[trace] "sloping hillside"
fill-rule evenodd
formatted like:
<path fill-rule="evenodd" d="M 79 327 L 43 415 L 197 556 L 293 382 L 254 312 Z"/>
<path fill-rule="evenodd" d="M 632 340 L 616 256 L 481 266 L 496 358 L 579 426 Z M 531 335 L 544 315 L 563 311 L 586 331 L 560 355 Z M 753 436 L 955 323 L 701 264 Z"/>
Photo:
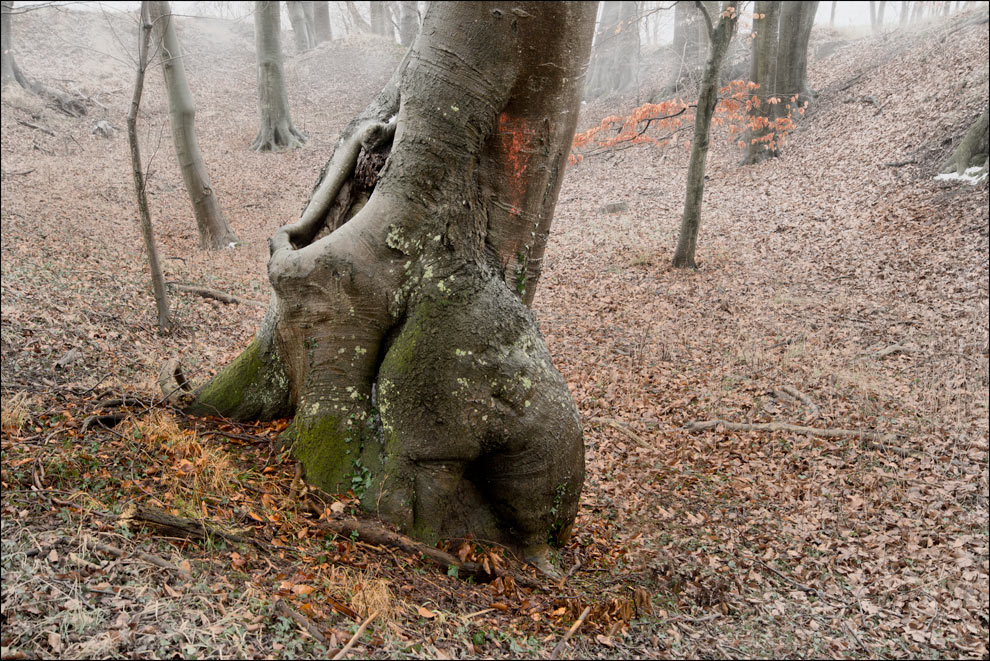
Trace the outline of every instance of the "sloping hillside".
<path fill-rule="evenodd" d="M 778 159 L 740 169 L 737 148 L 723 137 L 712 142 L 696 273 L 670 268 L 689 156 L 683 146 L 632 149 L 587 159 L 566 174 L 535 309 L 555 361 L 567 380 L 585 421 L 588 475 L 574 538 L 558 559 L 567 579 L 542 590 L 513 586 L 511 580 L 477 586 L 436 571 L 415 556 L 327 536 L 317 520 L 291 503 L 299 492 L 292 461 L 273 440 L 281 428 L 187 419 L 149 409 L 160 365 L 180 354 L 197 381 L 237 354 L 256 330 L 264 310 L 176 294 L 171 299 L 181 329 L 163 338 L 156 331 L 123 132 L 104 138 L 89 132 L 97 119 L 123 129 L 133 81 L 134 16 L 44 9 L 16 16 L 15 47 L 24 73 L 88 98 L 89 116 L 70 119 L 23 92 L 5 90 L 2 101 L 2 197 L 3 579 L 4 656 L 321 656 L 347 641 L 364 615 L 380 613 L 358 650 L 366 656 L 546 656 L 584 607 L 594 607 L 567 652 L 588 657 L 986 656 L 988 596 L 988 188 L 934 181 L 935 170 L 988 101 L 988 25 L 965 13 L 874 39 L 822 33 L 815 43 L 841 42 L 811 66 L 811 84 L 821 93 Z M 292 116 L 311 141 L 294 153 L 254 154 L 247 149 L 258 127 L 251 25 L 182 17 L 178 23 L 197 109 L 198 134 L 216 191 L 243 245 L 217 253 L 202 253 L 171 145 L 159 72 L 150 72 L 140 125 L 154 222 L 168 280 L 267 301 L 267 237 L 298 214 L 340 130 L 385 82 L 403 54 L 398 47 L 370 38 L 331 43 L 286 61 Z M 117 516 L 131 504 L 160 507 L 265 540 L 264 546 L 217 541 L 175 542 L 137 526 L 120 528 Z M 777 423 L 815 428 L 825 435 L 766 430 L 686 429 L 691 423 L 718 420 L 755 425 Z M 583 107 L 583 124 L 630 111 L 634 102 L 613 98 Z M 273 602 L 279 597 L 327 638 L 320 644 Z M 92 412 L 130 416 L 110 430 L 85 421 Z M 110 410 L 97 402 L 126 396 L 135 404 Z M 138 549 L 172 565 L 172 571 L 147 562 Z M 626 204 L 617 214 L 601 211 L 611 201 Z"/>

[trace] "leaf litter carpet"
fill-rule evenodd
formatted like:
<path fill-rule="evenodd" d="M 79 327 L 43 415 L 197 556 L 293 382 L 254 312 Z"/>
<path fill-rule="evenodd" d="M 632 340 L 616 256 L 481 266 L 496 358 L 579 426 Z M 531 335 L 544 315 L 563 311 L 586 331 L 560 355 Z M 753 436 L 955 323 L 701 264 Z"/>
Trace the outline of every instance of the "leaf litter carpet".
<path fill-rule="evenodd" d="M 632 149 L 587 159 L 567 172 L 534 310 L 585 421 L 588 474 L 575 536 L 558 557 L 565 579 L 533 590 L 506 579 L 476 586 L 434 570 L 414 557 L 326 534 L 311 515 L 292 505 L 300 495 L 291 460 L 273 440 L 280 428 L 187 419 L 148 409 L 160 365 L 180 355 L 192 379 L 204 379 L 238 353 L 256 329 L 264 310 L 175 293 L 170 299 L 181 329 L 169 336 L 157 335 L 123 132 L 105 140 L 89 130 L 101 118 L 122 130 L 133 77 L 127 57 L 136 34 L 130 17 L 47 10 L 15 16 L 15 48 L 24 71 L 89 98 L 90 116 L 71 120 L 24 93 L 4 91 L 2 114 L 3 655 L 7 656 L 322 656 L 342 647 L 368 614 L 379 612 L 355 650 L 369 656 L 546 656 L 586 605 L 593 608 L 564 654 L 607 657 L 986 656 L 988 628 L 988 188 L 935 182 L 931 176 L 987 100 L 987 24 L 968 25 L 964 16 L 876 39 L 852 38 L 810 68 L 819 97 L 775 161 L 740 169 L 736 147 L 716 134 L 709 159 L 697 273 L 670 269 L 687 164 L 686 146 Z M 266 301 L 267 236 L 297 215 L 340 129 L 381 87 L 402 55 L 398 48 L 370 39 L 338 42 L 286 60 L 294 121 L 311 139 L 302 150 L 265 156 L 248 151 L 256 121 L 251 24 L 180 18 L 201 146 L 219 198 L 243 243 L 234 250 L 202 253 L 172 150 L 158 72 L 150 71 L 140 124 L 153 218 L 167 280 Z M 167 540 L 118 519 L 135 503 L 251 532 L 269 546 Z M 870 431 L 869 438 L 685 427 L 710 420 Z M 583 107 L 582 126 L 631 110 L 635 99 L 612 99 Z M 102 400 L 126 396 L 126 420 L 83 426 Z M 496 551 L 461 546 L 461 559 L 512 563 Z M 272 605 L 279 600 L 316 628 L 314 632 Z M 166 569 L 141 559 L 138 549 L 165 562 Z"/>

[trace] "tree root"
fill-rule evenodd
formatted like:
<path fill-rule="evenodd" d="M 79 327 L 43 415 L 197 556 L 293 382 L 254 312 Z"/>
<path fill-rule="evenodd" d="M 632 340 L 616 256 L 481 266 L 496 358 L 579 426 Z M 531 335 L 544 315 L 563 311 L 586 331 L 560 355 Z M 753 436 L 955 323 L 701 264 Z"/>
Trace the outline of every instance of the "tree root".
<path fill-rule="evenodd" d="M 227 304 L 236 304 L 249 305 L 259 307 L 266 307 L 269 305 L 263 302 L 244 298 L 217 290 L 203 287 L 184 285 L 173 283 L 166 283 L 176 291 L 186 293 L 197 295 L 205 298 L 215 300 Z"/>
<path fill-rule="evenodd" d="M 737 431 L 787 431 L 800 434 L 828 438 L 861 438 L 861 446 L 866 449 L 873 449 L 891 452 L 903 457 L 918 456 L 924 456 L 920 452 L 906 448 L 888 445 L 883 442 L 894 438 L 894 434 L 883 434 L 878 432 L 863 430 L 854 430 L 834 428 L 815 428 L 778 422 L 764 423 L 736 423 L 720 419 L 705 421 L 694 421 L 687 424 L 683 429 L 690 432 L 709 430 L 721 426 L 728 430 Z"/>

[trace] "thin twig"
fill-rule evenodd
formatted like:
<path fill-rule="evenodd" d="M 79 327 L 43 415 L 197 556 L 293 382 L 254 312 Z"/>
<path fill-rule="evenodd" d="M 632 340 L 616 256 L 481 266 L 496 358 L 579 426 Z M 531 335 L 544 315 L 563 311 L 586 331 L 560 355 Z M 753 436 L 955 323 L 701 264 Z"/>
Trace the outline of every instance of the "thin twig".
<path fill-rule="evenodd" d="M 629 428 L 627 424 L 613 418 L 597 417 L 592 417 L 588 419 L 590 423 L 608 425 L 620 431 L 642 447 L 647 448 L 652 447 L 639 436 Z"/>
<path fill-rule="evenodd" d="M 306 632 L 319 642 L 325 647 L 329 648 L 329 643 L 317 626 L 308 618 L 292 609 L 284 600 L 280 599 L 275 602 L 275 608 L 282 615 L 291 619 L 307 631 Z"/>
<path fill-rule="evenodd" d="M 560 641 L 555 647 L 550 655 L 550 659 L 558 659 L 568 641 L 584 622 L 591 610 L 591 606 L 586 606 L 576 621 L 568 630 Z"/>
<path fill-rule="evenodd" d="M 344 659 L 351 649 L 370 623 L 378 614 L 377 611 L 372 613 L 362 623 L 354 634 L 344 647 L 332 658 L 335 660 Z"/>

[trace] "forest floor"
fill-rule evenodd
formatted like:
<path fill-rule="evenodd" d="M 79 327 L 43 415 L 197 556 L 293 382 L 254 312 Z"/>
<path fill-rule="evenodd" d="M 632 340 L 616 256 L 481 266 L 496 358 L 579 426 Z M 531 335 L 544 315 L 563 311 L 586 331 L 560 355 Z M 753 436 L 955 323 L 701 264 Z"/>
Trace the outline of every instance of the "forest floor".
<path fill-rule="evenodd" d="M 157 333 L 123 128 L 131 94 L 134 17 L 48 9 L 15 16 L 16 57 L 26 74 L 88 97 L 89 115 L 70 119 L 26 93 L 5 89 L 2 101 L 2 658 L 157 657 L 325 657 L 348 642 L 367 615 L 377 614 L 356 642 L 353 655 L 392 658 L 547 657 L 586 606 L 592 609 L 562 656 L 620 658 L 983 657 L 988 655 L 988 187 L 933 181 L 938 166 L 988 101 L 988 27 L 965 14 L 876 38 L 821 34 L 809 77 L 820 94 L 777 160 L 738 168 L 738 148 L 718 132 L 713 140 L 696 272 L 670 268 L 686 177 L 687 149 L 641 147 L 585 159 L 566 174 L 534 309 L 554 359 L 570 386 L 585 423 L 587 478 L 573 537 L 557 558 L 564 580 L 540 579 L 494 549 L 451 548 L 469 559 L 506 564 L 517 578 L 477 584 L 436 569 L 417 555 L 331 535 L 299 502 L 294 463 L 275 439 L 283 424 L 255 426 L 186 417 L 157 405 L 156 374 L 169 357 L 181 356 L 195 381 L 222 367 L 248 343 L 265 310 L 174 292 L 171 301 L 180 328 L 168 336 Z M 273 155 L 248 151 L 257 125 L 252 25 L 186 17 L 178 23 L 198 112 L 197 127 L 213 185 L 242 244 L 219 252 L 201 252 L 171 145 L 160 76 L 150 72 L 140 123 L 152 213 L 167 280 L 267 301 L 267 237 L 297 216 L 340 130 L 382 86 L 403 53 L 373 38 L 336 42 L 287 60 L 289 95 L 296 123 L 310 138 L 304 149 Z M 175 539 L 136 522 L 134 510 L 151 506 L 237 534 L 236 538 Z M 778 423 L 873 432 L 875 436 L 804 435 L 789 431 L 687 430 L 691 422 L 720 420 L 736 423 Z M 635 98 L 614 98 L 583 106 L 582 127 L 633 109 Z M 107 139 L 90 132 L 100 119 L 120 129 Z M 333 515 L 352 507 L 345 496 L 329 506 Z"/>

